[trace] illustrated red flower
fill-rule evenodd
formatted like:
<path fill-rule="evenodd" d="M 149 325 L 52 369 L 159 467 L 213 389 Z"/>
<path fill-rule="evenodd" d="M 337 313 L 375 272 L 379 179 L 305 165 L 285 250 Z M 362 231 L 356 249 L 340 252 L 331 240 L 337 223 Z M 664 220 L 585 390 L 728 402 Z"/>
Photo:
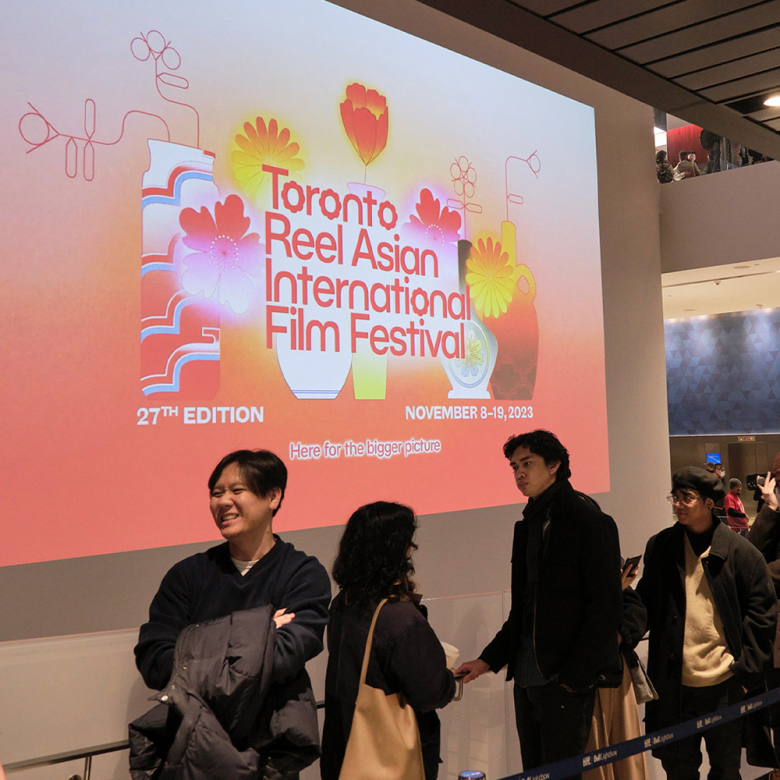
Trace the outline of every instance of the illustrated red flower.
<path fill-rule="evenodd" d="M 420 193 L 419 201 L 415 208 L 417 215 L 410 215 L 408 226 L 411 234 L 431 244 L 438 245 L 458 241 L 461 224 L 461 216 L 456 212 L 446 207 L 442 208 L 440 200 L 435 198 L 429 188 L 423 188 Z"/>
<path fill-rule="evenodd" d="M 242 313 L 247 310 L 253 287 L 252 277 L 258 277 L 261 270 L 261 250 L 258 233 L 245 234 L 250 226 L 250 219 L 244 215 L 244 203 L 237 195 L 230 194 L 224 203 L 216 202 L 213 216 L 205 206 L 198 211 L 187 207 L 180 213 L 180 224 L 186 233 L 182 240 L 185 246 L 196 251 L 184 256 L 183 261 L 187 268 L 182 279 L 182 284 L 186 292 L 193 294 L 203 293 L 207 298 L 218 292 L 219 303 L 228 305 L 235 313 Z"/>
<path fill-rule="evenodd" d="M 388 110 L 386 98 L 373 89 L 368 89 L 359 83 L 353 83 L 346 88 L 346 98 L 340 105 L 342 122 L 347 135 L 363 163 L 367 166 L 385 149 L 388 135 Z"/>

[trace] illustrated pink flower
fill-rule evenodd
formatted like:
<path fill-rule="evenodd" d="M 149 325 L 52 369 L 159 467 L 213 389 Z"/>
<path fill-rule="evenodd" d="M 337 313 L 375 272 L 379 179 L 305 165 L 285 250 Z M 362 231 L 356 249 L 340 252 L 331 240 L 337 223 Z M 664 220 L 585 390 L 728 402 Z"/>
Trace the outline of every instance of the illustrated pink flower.
<path fill-rule="evenodd" d="M 217 291 L 219 302 L 239 314 L 247 310 L 253 287 L 252 277 L 258 277 L 261 271 L 261 249 L 258 233 L 245 234 L 251 224 L 249 218 L 244 215 L 244 203 L 237 195 L 230 194 L 224 203 L 216 202 L 213 215 L 205 206 L 198 212 L 191 208 L 183 209 L 180 215 L 180 224 L 186 233 L 183 239 L 184 245 L 195 251 L 185 256 L 183 261 L 187 268 L 181 280 L 185 291 L 191 294 L 203 293 L 208 299 Z"/>
<path fill-rule="evenodd" d="M 461 218 L 458 213 L 446 207 L 442 208 L 440 200 L 435 198 L 429 189 L 425 188 L 420 191 L 419 201 L 415 208 L 417 215 L 412 214 L 409 219 L 408 228 L 411 234 L 418 238 L 434 245 L 440 245 L 453 242 L 458 240 L 461 223 Z"/>
<path fill-rule="evenodd" d="M 340 105 L 342 123 L 348 136 L 364 165 L 370 164 L 385 148 L 388 135 L 388 110 L 386 98 L 373 89 L 368 89 L 359 83 L 353 83 L 346 88 L 346 98 Z"/>

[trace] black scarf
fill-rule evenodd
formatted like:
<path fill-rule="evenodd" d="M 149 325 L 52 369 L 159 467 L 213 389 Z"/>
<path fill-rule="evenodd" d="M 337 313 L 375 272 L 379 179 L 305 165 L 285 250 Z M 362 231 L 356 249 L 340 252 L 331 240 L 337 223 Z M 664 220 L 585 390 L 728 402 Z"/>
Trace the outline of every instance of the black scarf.
<path fill-rule="evenodd" d="M 533 613 L 539 581 L 540 572 L 544 551 L 544 526 L 548 519 L 554 504 L 561 498 L 563 492 L 569 485 L 568 480 L 559 480 L 554 483 L 537 498 L 530 498 L 526 507 L 523 512 L 524 521 L 528 523 L 528 539 L 526 551 L 526 561 L 527 581 L 524 617 L 524 626 L 529 627 Z"/>

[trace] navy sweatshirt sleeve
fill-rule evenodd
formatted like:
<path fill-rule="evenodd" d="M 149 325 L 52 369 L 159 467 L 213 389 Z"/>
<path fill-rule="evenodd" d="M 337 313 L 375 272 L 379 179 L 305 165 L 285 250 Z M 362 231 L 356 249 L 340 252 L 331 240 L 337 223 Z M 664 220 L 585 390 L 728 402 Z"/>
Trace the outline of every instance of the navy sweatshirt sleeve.
<path fill-rule="evenodd" d="M 294 621 L 276 631 L 273 682 L 282 682 L 293 677 L 303 669 L 306 662 L 322 651 L 324 630 L 328 620 L 328 606 L 331 594 L 330 582 L 324 567 L 314 558 L 279 540 L 273 549 L 243 577 L 230 560 L 225 544 L 181 561 L 166 574 L 150 606 L 149 621 L 141 627 L 135 653 L 137 666 L 147 686 L 159 690 L 167 684 L 173 669 L 173 657 L 176 641 L 183 628 L 193 623 L 226 616 L 234 612 L 270 604 L 295 614 Z"/>
<path fill-rule="evenodd" d="M 291 678 L 304 668 L 305 662 L 322 652 L 324 631 L 328 621 L 328 608 L 331 597 L 331 585 L 326 570 L 315 558 L 307 556 L 293 571 L 284 586 L 282 595 L 273 603 L 277 609 L 285 608 L 286 612 L 295 614 L 295 618 L 277 631 L 275 644 L 273 682 L 281 682 Z"/>

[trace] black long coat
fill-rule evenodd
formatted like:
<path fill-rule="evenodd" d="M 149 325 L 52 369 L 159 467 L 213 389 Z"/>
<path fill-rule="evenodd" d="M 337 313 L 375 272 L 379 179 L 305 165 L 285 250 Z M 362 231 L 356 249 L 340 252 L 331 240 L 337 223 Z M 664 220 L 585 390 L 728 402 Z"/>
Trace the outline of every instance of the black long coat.
<path fill-rule="evenodd" d="M 774 590 L 765 561 L 756 548 L 714 517 L 715 527 L 709 555 L 703 559 L 704 572 L 722 621 L 729 650 L 735 660 L 732 670 L 737 681 L 751 691 L 762 686 L 764 671 L 771 655 L 775 631 L 777 604 Z M 659 699 L 646 705 L 646 728 L 648 732 L 680 722 L 680 702 L 686 607 L 685 586 L 684 526 L 677 523 L 649 539 L 644 557 L 644 571 L 636 589 L 647 609 L 649 634 L 648 673 L 659 695 Z"/>
<path fill-rule="evenodd" d="M 573 489 L 568 481 L 554 483 L 537 501 L 545 501 L 546 518 L 550 521 L 545 537 L 537 592 L 534 636 L 537 660 L 541 672 L 547 679 L 557 674 L 560 681 L 576 690 L 586 690 L 598 684 L 600 676 L 608 669 L 621 669 L 617 637 L 622 611 L 619 540 L 617 528 L 612 518 L 602 512 L 595 501 Z M 480 657 L 494 672 L 508 664 L 507 679 L 512 679 L 521 638 L 527 577 L 528 520 L 522 520 L 515 524 L 512 558 L 512 605 L 509 617 L 495 638 L 483 651 Z"/>

